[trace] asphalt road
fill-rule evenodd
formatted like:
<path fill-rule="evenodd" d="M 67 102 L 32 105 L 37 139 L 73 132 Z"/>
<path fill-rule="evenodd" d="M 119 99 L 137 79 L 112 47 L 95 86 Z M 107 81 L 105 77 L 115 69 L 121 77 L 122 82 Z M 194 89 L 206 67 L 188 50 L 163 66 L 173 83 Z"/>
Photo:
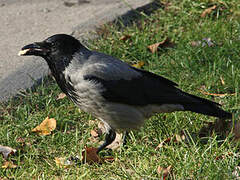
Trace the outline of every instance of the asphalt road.
<path fill-rule="evenodd" d="M 102 24 L 113 20 L 117 17 L 125 14 L 132 9 L 138 8 L 150 3 L 150 0 L 75 0 L 70 1 L 56 0 L 0 0 L 0 20 L 1 24 L 0 33 L 0 82 L 0 101 L 6 100 L 9 97 L 14 95 L 21 90 L 31 87 L 35 81 L 46 75 L 49 71 L 46 64 L 42 59 L 34 57 L 21 57 L 17 56 L 19 50 L 25 45 L 36 41 L 40 41 L 54 34 L 61 33 L 71 34 L 74 31 L 81 32 L 80 36 L 87 36 L 87 32 Z"/>

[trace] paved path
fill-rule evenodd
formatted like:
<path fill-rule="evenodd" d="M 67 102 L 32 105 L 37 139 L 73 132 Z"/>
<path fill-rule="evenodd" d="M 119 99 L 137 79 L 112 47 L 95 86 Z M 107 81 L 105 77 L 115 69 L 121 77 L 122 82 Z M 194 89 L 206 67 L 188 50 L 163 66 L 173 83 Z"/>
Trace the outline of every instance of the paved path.
<path fill-rule="evenodd" d="M 0 20 L 1 24 L 0 33 L 0 90 L 0 101 L 4 100 L 8 97 L 17 93 L 18 91 L 32 86 L 34 82 L 33 79 L 40 79 L 43 75 L 47 74 L 48 70 L 46 63 L 38 58 L 31 57 L 19 57 L 17 54 L 21 47 L 29 43 L 42 40 L 51 35 L 58 33 L 65 33 L 69 34 L 76 30 L 84 33 L 108 21 L 111 21 L 118 16 L 127 13 L 132 8 L 134 9 L 150 3 L 150 0 L 74 0 L 51 0 L 0 0 Z"/>

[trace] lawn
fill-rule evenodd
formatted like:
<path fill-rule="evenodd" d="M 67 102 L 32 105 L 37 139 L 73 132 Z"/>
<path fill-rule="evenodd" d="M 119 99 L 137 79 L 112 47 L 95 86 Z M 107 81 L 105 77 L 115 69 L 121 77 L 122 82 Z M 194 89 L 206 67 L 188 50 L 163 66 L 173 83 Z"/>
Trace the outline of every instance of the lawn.
<path fill-rule="evenodd" d="M 56 99 L 61 92 L 51 76 L 44 79 L 40 85 L 33 89 L 21 93 L 16 97 L 0 105 L 0 145 L 12 147 L 18 151 L 10 156 L 6 160 L 0 155 L 0 179 L 161 179 L 165 178 L 172 179 L 232 179 L 240 176 L 237 171 L 240 161 L 239 144 L 230 126 L 240 119 L 240 99 L 239 94 L 240 88 L 240 5 L 238 0 L 224 0 L 220 1 L 208 0 L 174 0 L 170 1 L 164 0 L 160 8 L 149 15 L 139 12 L 138 18 L 126 27 L 120 23 L 110 23 L 99 28 L 97 32 L 98 38 L 88 42 L 89 48 L 112 55 L 132 65 L 144 61 L 142 68 L 167 78 L 177 83 L 182 90 L 220 103 L 223 109 L 234 112 L 233 122 L 227 122 L 228 127 L 222 127 L 222 121 L 215 118 L 188 112 L 180 112 L 165 114 L 159 114 L 146 121 L 145 126 L 137 131 L 132 131 L 127 142 L 127 149 L 121 146 L 117 149 L 110 152 L 105 150 L 99 155 L 103 157 L 110 154 L 114 158 L 114 162 L 74 164 L 68 167 L 60 167 L 55 163 L 55 158 L 69 158 L 73 156 L 82 156 L 82 152 L 85 146 L 92 147 L 97 147 L 100 141 L 104 139 L 104 134 L 96 138 L 91 137 L 91 131 L 97 128 L 99 121 L 89 114 L 79 111 L 77 107 L 66 98 Z M 57 127 L 50 135 L 40 136 L 30 131 L 39 124 L 47 117 L 55 118 L 57 122 Z M 2 168 L 5 161 L 10 161 L 16 164 L 15 168 Z M 159 48 L 153 53 L 149 50 L 148 46 L 160 42 Z M 164 177 L 160 169 L 170 167 L 170 172 Z M 162 42 L 168 37 L 168 42 Z M 219 122 L 212 125 L 215 121 Z"/>

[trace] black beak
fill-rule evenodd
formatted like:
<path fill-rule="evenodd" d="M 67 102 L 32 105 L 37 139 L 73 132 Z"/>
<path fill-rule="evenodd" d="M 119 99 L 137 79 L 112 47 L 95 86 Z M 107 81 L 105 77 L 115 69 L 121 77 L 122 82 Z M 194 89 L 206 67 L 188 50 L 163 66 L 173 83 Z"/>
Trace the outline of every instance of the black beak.
<path fill-rule="evenodd" d="M 45 43 L 41 42 L 35 42 L 35 43 L 24 46 L 21 50 L 22 51 L 19 51 L 18 55 L 21 56 L 35 55 L 36 56 L 45 56 L 47 55 L 49 51 L 46 46 Z"/>

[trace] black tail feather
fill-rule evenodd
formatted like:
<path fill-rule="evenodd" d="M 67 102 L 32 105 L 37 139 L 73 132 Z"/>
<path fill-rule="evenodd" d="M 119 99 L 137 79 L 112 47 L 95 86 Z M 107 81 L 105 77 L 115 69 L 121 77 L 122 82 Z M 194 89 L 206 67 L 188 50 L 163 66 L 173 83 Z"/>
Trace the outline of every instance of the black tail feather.
<path fill-rule="evenodd" d="M 216 117 L 224 119 L 230 119 L 232 118 L 232 114 L 223 110 L 217 106 L 215 105 L 211 105 L 203 103 L 198 103 L 200 104 L 189 104 L 183 105 L 185 110 L 188 111 L 190 111 L 202 114 Z"/>
<path fill-rule="evenodd" d="M 217 117 L 223 119 L 232 119 L 232 113 L 224 111 L 224 110 L 220 108 L 221 105 L 212 101 L 205 99 L 192 95 L 186 93 L 186 95 L 190 96 L 190 98 L 194 98 L 196 100 L 191 103 L 181 104 L 183 105 L 185 110 L 188 111 L 190 111 L 206 115 Z M 195 101 L 197 100 L 198 102 Z"/>

